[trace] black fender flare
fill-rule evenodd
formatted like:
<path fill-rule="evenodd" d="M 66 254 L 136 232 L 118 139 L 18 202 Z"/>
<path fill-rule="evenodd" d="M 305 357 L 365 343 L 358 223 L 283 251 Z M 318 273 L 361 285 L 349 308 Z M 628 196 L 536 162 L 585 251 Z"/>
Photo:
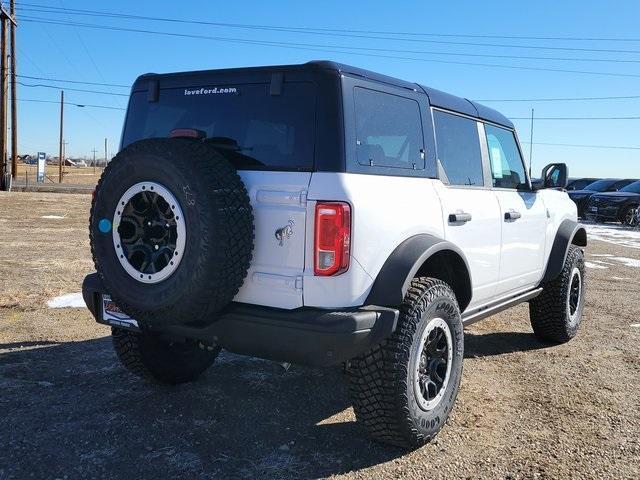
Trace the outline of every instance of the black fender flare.
<path fill-rule="evenodd" d="M 572 244 L 584 247 L 587 245 L 587 236 L 585 227 L 581 224 L 570 219 L 564 219 L 561 223 L 557 231 L 548 259 L 546 268 L 541 283 L 545 283 L 554 279 L 561 273 L 565 262 L 569 247 Z"/>
<path fill-rule="evenodd" d="M 471 300 L 471 282 L 470 269 L 465 256 L 459 247 L 448 241 L 429 234 L 417 234 L 405 240 L 399 245 L 395 249 L 387 259 L 376 277 L 371 290 L 365 302 L 366 305 L 397 306 L 401 303 L 413 279 L 428 259 L 439 252 L 448 250 L 458 255 L 464 263 L 467 274 L 468 284 L 464 287 L 468 291 L 466 303 Z M 467 306 L 461 305 L 461 311 Z"/>

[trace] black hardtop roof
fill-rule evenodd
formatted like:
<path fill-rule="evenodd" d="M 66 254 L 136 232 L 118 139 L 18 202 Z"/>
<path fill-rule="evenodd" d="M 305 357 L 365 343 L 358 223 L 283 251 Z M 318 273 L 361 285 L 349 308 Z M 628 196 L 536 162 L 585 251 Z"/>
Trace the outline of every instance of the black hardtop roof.
<path fill-rule="evenodd" d="M 322 60 L 320 61 L 311 61 L 303 64 L 249 67 L 195 71 L 163 74 L 147 73 L 137 78 L 133 86 L 134 90 L 144 86 L 140 84 L 158 77 L 177 79 L 181 77 L 206 76 L 213 74 L 234 75 L 240 75 L 254 73 L 260 73 L 267 74 L 286 71 L 311 72 L 334 72 L 361 77 L 373 81 L 408 89 L 417 92 L 423 92 L 429 97 L 429 101 L 432 106 L 488 121 L 500 125 L 510 128 L 514 127 L 512 122 L 499 112 L 476 102 L 460 97 L 455 96 L 439 90 L 360 68 L 331 61 Z"/>

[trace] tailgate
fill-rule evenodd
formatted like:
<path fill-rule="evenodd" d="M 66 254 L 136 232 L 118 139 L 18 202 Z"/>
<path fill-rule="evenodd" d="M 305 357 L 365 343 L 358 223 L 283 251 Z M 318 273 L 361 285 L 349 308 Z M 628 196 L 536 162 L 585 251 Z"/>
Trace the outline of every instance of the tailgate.
<path fill-rule="evenodd" d="M 240 302 L 290 309 L 303 306 L 303 287 L 302 282 L 305 260 L 306 196 L 312 173 L 306 172 L 240 171 L 239 173 L 247 189 L 253 210 L 255 230 L 253 257 L 248 273 L 243 285 L 234 300 Z"/>

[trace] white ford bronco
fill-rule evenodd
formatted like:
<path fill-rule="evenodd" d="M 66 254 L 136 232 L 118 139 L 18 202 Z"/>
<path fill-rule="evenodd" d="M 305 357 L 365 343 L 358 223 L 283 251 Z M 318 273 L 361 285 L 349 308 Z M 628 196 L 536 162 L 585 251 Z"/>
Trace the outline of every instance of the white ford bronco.
<path fill-rule="evenodd" d="M 450 414 L 460 385 L 463 361 L 464 326 L 517 304 L 528 301 L 532 330 L 541 341 L 561 343 L 577 334 L 584 304 L 586 231 L 577 221 L 576 207 L 564 191 L 568 172 L 565 164 L 551 164 L 542 171 L 542 185 L 532 188 L 513 124 L 501 114 L 482 105 L 434 89 L 341 64 L 322 61 L 299 65 L 142 75 L 133 84 L 119 152 L 105 170 L 95 191 L 90 218 L 90 242 L 97 272 L 86 277 L 82 288 L 86 304 L 98 322 L 110 325 L 116 353 L 125 367 L 144 378 L 172 384 L 193 380 L 213 363 L 221 349 L 272 360 L 318 366 L 346 365 L 356 417 L 374 439 L 414 448 L 435 437 Z"/>

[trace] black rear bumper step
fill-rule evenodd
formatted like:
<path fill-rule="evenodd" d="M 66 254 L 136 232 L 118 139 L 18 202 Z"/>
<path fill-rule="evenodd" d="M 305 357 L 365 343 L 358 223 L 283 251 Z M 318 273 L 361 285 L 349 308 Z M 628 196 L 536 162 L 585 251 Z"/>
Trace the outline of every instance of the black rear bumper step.
<path fill-rule="evenodd" d="M 174 338 L 201 341 L 207 344 L 214 344 L 234 353 L 249 355 L 267 359 L 316 366 L 327 366 L 339 364 L 364 352 L 377 345 L 394 332 L 396 327 L 399 311 L 391 308 L 371 306 L 335 311 L 313 308 L 303 308 L 288 310 L 236 303 L 232 303 L 220 314 L 216 320 L 205 326 L 187 325 L 174 325 L 153 331 Z M 83 286 L 83 299 L 98 322 L 120 327 L 102 319 L 101 296 L 105 292 L 97 273 L 86 276 Z"/>

